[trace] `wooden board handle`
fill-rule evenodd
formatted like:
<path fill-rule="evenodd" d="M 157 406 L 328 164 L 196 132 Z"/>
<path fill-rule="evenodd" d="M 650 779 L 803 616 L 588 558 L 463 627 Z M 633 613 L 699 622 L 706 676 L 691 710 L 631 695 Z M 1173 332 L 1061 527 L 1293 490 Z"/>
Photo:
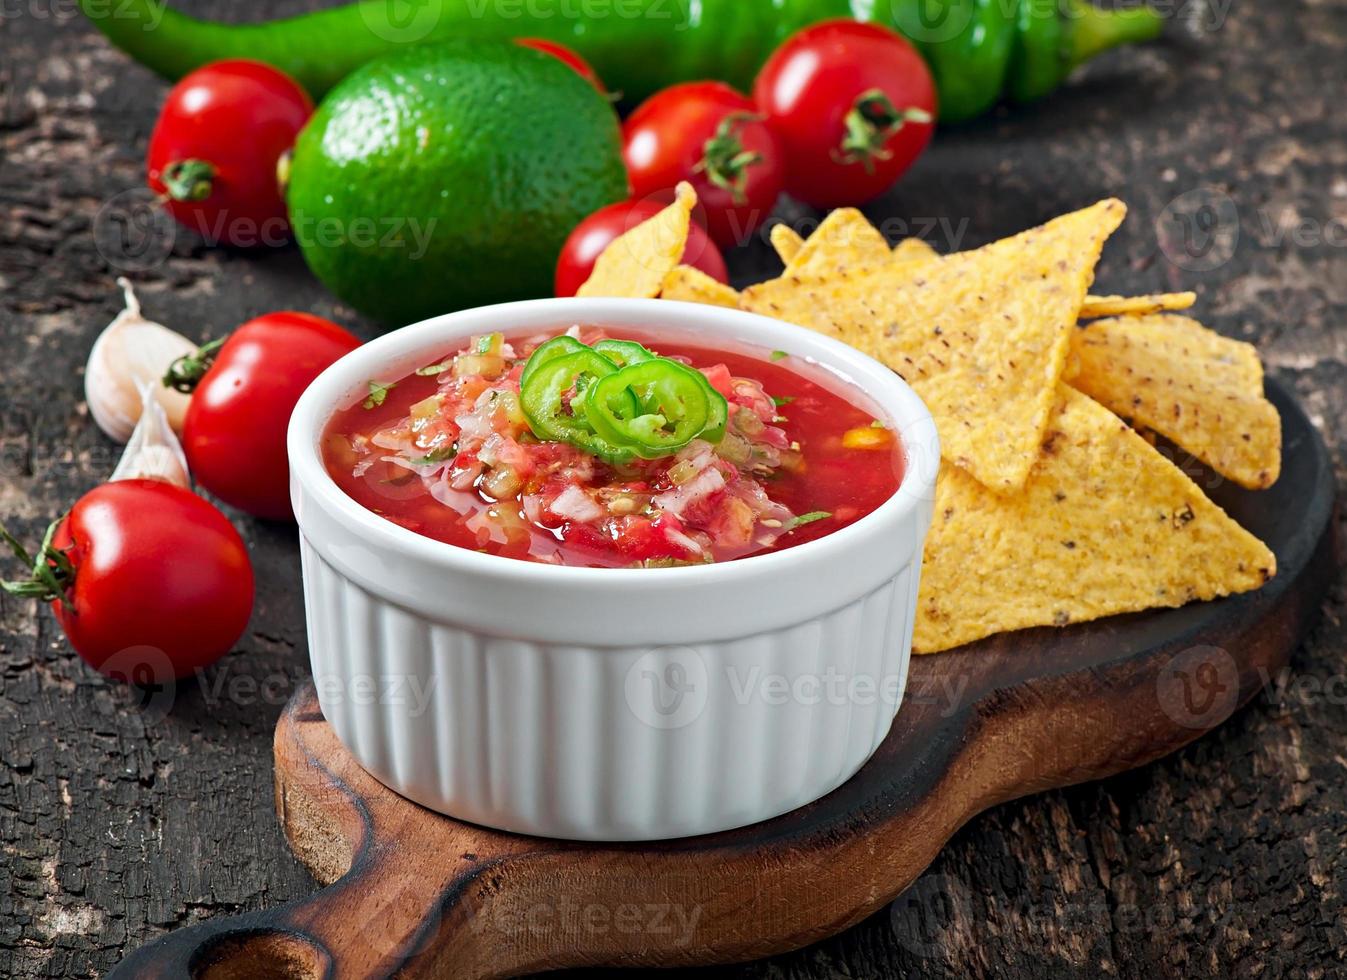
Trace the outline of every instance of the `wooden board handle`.
<path fill-rule="evenodd" d="M 382 978 L 406 969 L 410 963 L 428 966 L 436 977 L 474 980 L 485 975 L 475 964 L 490 963 L 492 958 L 472 955 L 437 956 L 449 950 L 466 952 L 475 934 L 472 914 L 461 899 L 466 885 L 494 863 L 466 850 L 456 854 L 426 853 L 426 835 L 416 825 L 435 816 L 410 805 L 373 813 L 341 780 L 328 778 L 307 783 L 277 777 L 276 807 L 286 827 L 302 823 L 309 831 L 290 838 L 295 852 L 322 880 L 335 882 L 315 895 L 274 909 L 216 920 L 170 934 L 134 952 L 109 975 L 109 980 L 312 980 L 331 977 Z M 297 765 L 319 767 L 318 761 L 304 758 Z M 286 734 L 283 727 L 277 729 L 278 749 Z"/>
<path fill-rule="evenodd" d="M 446 875 L 444 860 L 414 862 L 408 855 L 384 855 L 311 897 L 276 909 L 213 921 L 169 935 L 134 952 L 109 975 L 110 980 L 318 980 L 332 976 L 374 978 L 391 976 L 430 946 L 442 951 L 458 944 L 445 942 L 440 930 L 472 932 L 457 920 L 471 919 L 452 896 L 452 878 L 457 871 L 469 878 L 481 867 L 461 858 Z M 471 964 L 482 962 L 478 956 L 465 956 L 437 965 L 433 975 L 467 979 L 481 976 Z M 408 867 L 423 867 L 425 874 L 407 874 Z"/>

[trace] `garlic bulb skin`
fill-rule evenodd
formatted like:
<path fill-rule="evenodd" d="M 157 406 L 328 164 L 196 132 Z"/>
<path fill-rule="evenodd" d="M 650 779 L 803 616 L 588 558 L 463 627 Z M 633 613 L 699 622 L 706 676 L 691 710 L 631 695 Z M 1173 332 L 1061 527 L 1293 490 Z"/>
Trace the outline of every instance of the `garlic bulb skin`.
<path fill-rule="evenodd" d="M 160 384 L 161 379 L 174 361 L 196 351 L 196 345 L 181 335 L 142 316 L 139 303 L 128 280 L 120 277 L 117 281 L 124 291 L 126 307 L 99 336 L 90 354 L 85 375 L 86 400 L 95 422 L 111 438 L 120 443 L 127 442 L 141 416 L 143 384 L 154 385 L 154 400 L 163 408 L 168 422 L 176 434 L 181 432 L 190 397 Z"/>
<path fill-rule="evenodd" d="M 164 410 L 157 400 L 157 388 L 164 387 L 156 382 L 141 386 L 142 411 L 123 455 L 109 482 L 138 479 L 148 479 L 164 481 L 188 490 L 192 489 L 189 469 L 181 443 L 171 428 Z"/>

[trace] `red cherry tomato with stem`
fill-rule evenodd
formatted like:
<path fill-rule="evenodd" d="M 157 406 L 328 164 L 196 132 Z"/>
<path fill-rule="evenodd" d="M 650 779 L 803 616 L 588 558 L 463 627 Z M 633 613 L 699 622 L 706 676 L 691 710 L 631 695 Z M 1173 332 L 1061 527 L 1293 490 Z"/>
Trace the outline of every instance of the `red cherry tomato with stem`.
<path fill-rule="evenodd" d="M 624 151 L 634 197 L 642 198 L 672 191 L 681 180 L 690 182 L 698 195 L 712 239 L 722 248 L 744 243 L 768 219 L 782 191 L 784 179 L 781 148 L 752 100 L 719 81 L 678 84 L 654 95 L 635 110 L 623 125 Z"/>
<path fill-rule="evenodd" d="M 786 192 L 817 209 L 862 204 L 884 193 L 914 162 L 930 141 L 936 115 L 937 93 L 930 71 L 913 46 L 896 32 L 880 26 L 848 20 L 825 21 L 797 33 L 772 55 L 755 82 L 755 100 L 781 143 L 786 157 Z"/>
<path fill-rule="evenodd" d="M 78 501 L 65 518 L 53 525 L 35 559 L 1 528 L 0 536 L 33 572 L 30 581 L 2 583 L 9 593 L 48 602 L 75 651 L 90 665 L 111 677 L 144 686 L 168 683 L 209 665 L 233 648 L 248 624 L 254 600 L 254 576 L 244 543 L 225 515 L 191 491 L 158 480 L 131 480 L 100 485 Z"/>
<path fill-rule="evenodd" d="M 608 93 L 594 68 L 576 51 L 560 43 L 540 38 L 518 38 L 516 43 L 556 57 L 574 70 L 597 90 L 607 98 Z"/>
<path fill-rule="evenodd" d="M 188 74 L 170 91 L 151 137 L 147 161 L 148 183 L 178 222 L 211 242 L 246 248 L 287 243 L 291 231 L 278 170 L 314 110 L 308 94 L 289 76 L 272 67 L 253 61 L 233 60 L 213 63 Z"/>
<path fill-rule="evenodd" d="M 289 419 L 303 391 L 329 366 L 361 344 L 360 340 L 334 323 L 306 313 L 280 312 L 262 316 L 243 325 L 225 340 L 204 347 L 197 354 L 175 363 L 164 383 L 193 394 L 184 422 L 182 442 L 191 472 L 199 485 L 229 504 L 263 519 L 292 520 L 286 438 Z"/>
<path fill-rule="evenodd" d="M 590 277 L 598 257 L 612 241 L 659 213 L 666 205 L 655 200 L 631 200 L 608 206 L 596 212 L 578 225 L 564 244 L 558 263 L 555 280 L 555 294 L 560 297 L 574 296 Z M 719 282 L 729 284 L 729 274 L 724 258 L 703 227 L 694 221 L 691 225 L 682 263 L 698 269 Z"/>

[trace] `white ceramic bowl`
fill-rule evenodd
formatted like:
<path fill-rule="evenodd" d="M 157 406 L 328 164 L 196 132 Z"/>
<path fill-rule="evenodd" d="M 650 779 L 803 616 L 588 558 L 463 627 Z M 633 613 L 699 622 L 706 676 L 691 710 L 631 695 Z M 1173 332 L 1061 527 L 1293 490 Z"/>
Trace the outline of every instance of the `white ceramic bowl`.
<path fill-rule="evenodd" d="M 657 301 L 575 299 L 510 304 L 444 316 L 383 336 L 342 359 L 308 388 L 288 429 L 293 501 L 301 533 L 309 644 L 320 705 L 344 744 L 372 775 L 408 799 L 460 819 L 518 833 L 583 840 L 653 840 L 716 832 L 761 821 L 818 799 L 850 778 L 872 755 L 891 727 L 906 680 L 923 542 L 929 527 L 939 448 L 929 411 L 897 375 L 849 347 L 793 325 L 717 307 Z M 709 347 L 749 344 L 810 360 L 836 390 L 859 389 L 902 438 L 908 462 L 899 492 L 871 515 L 837 533 L 780 553 L 709 566 L 637 570 L 556 567 L 484 555 L 427 539 L 379 517 L 345 495 L 324 471 L 319 436 L 332 414 L 366 396 L 368 378 L 398 378 L 478 333 L 565 328 L 574 323 L 653 330 Z"/>

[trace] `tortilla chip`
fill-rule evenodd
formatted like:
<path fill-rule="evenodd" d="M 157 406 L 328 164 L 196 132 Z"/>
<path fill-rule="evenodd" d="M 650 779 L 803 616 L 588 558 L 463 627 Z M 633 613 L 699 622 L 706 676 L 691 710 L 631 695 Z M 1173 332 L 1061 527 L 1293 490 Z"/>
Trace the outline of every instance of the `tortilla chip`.
<path fill-rule="evenodd" d="M 1074 331 L 1071 350 L 1081 369 L 1071 384 L 1119 415 L 1157 431 L 1225 477 L 1248 489 L 1266 489 L 1280 478 L 1282 433 L 1279 412 L 1264 396 L 1263 367 L 1253 346 L 1223 337 L 1189 318 L 1173 314 L 1099 320 Z"/>
<path fill-rule="evenodd" d="M 686 247 L 692 211 L 698 201 L 690 183 L 679 183 L 675 202 L 655 216 L 633 228 L 609 244 L 599 257 L 590 278 L 579 290 L 577 295 L 583 297 L 655 298 L 659 295 L 667 277 L 679 263 Z"/>
<path fill-rule="evenodd" d="M 1118 227 L 1127 209 L 1117 200 L 1108 200 L 981 249 L 933 260 L 913 273 L 898 262 L 822 277 L 793 274 L 744 290 L 741 303 L 745 309 L 810 327 L 869 353 L 901 374 L 932 409 L 946 458 L 998 493 L 1019 491 L 1037 459 L 1055 400 L 1071 336 L 1105 240 Z"/>
<path fill-rule="evenodd" d="M 792 265 L 805 245 L 805 239 L 787 225 L 780 224 L 773 227 L 771 231 L 771 241 L 780 258 L 788 267 Z M 920 238 L 908 238 L 899 242 L 892 251 L 892 258 L 897 261 L 916 265 L 939 258 L 939 253 Z M 882 259 L 877 250 L 868 245 L 862 260 L 872 264 Z"/>
<path fill-rule="evenodd" d="M 833 275 L 860 268 L 886 263 L 892 255 L 887 241 L 860 211 L 853 208 L 841 208 L 830 213 L 787 264 L 787 274 L 814 276 Z"/>
<path fill-rule="evenodd" d="M 805 239 L 790 226 L 783 224 L 778 224 L 772 227 L 770 234 L 771 242 L 778 255 L 784 264 L 788 265 L 793 261 L 805 244 Z"/>
<path fill-rule="evenodd" d="M 737 290 L 716 280 L 696 268 L 680 265 L 670 272 L 663 285 L 662 298 L 668 300 L 674 300 L 721 306 L 733 309 L 739 309 L 739 294 Z"/>
<path fill-rule="evenodd" d="M 943 467 L 937 485 L 934 522 L 924 555 L 914 646 L 918 653 L 936 653 L 998 633 L 1038 626 L 1063 625 L 1152 608 L 1171 607 L 1257 589 L 1275 574 L 1276 559 L 1269 549 L 1226 515 L 1180 470 L 1106 409 L 1086 396 L 1061 385 L 1041 460 L 1021 493 L 1009 497 L 992 493 L 956 467 Z"/>
<path fill-rule="evenodd" d="M 1080 313 L 1080 319 L 1092 319 L 1119 316 L 1140 316 L 1186 310 L 1192 307 L 1196 301 L 1196 294 L 1192 292 L 1162 294 L 1134 297 L 1112 296 L 1088 296 Z"/>
<path fill-rule="evenodd" d="M 938 259 L 940 254 L 922 239 L 911 237 L 901 241 L 893 248 L 893 259 L 898 262 L 915 266 Z"/>
<path fill-rule="evenodd" d="M 1081 364 L 1080 359 L 1074 344 L 1068 351 L 1064 366 L 1061 380 L 1068 383 L 1073 382 L 1079 375 L 1081 371 Z"/>

